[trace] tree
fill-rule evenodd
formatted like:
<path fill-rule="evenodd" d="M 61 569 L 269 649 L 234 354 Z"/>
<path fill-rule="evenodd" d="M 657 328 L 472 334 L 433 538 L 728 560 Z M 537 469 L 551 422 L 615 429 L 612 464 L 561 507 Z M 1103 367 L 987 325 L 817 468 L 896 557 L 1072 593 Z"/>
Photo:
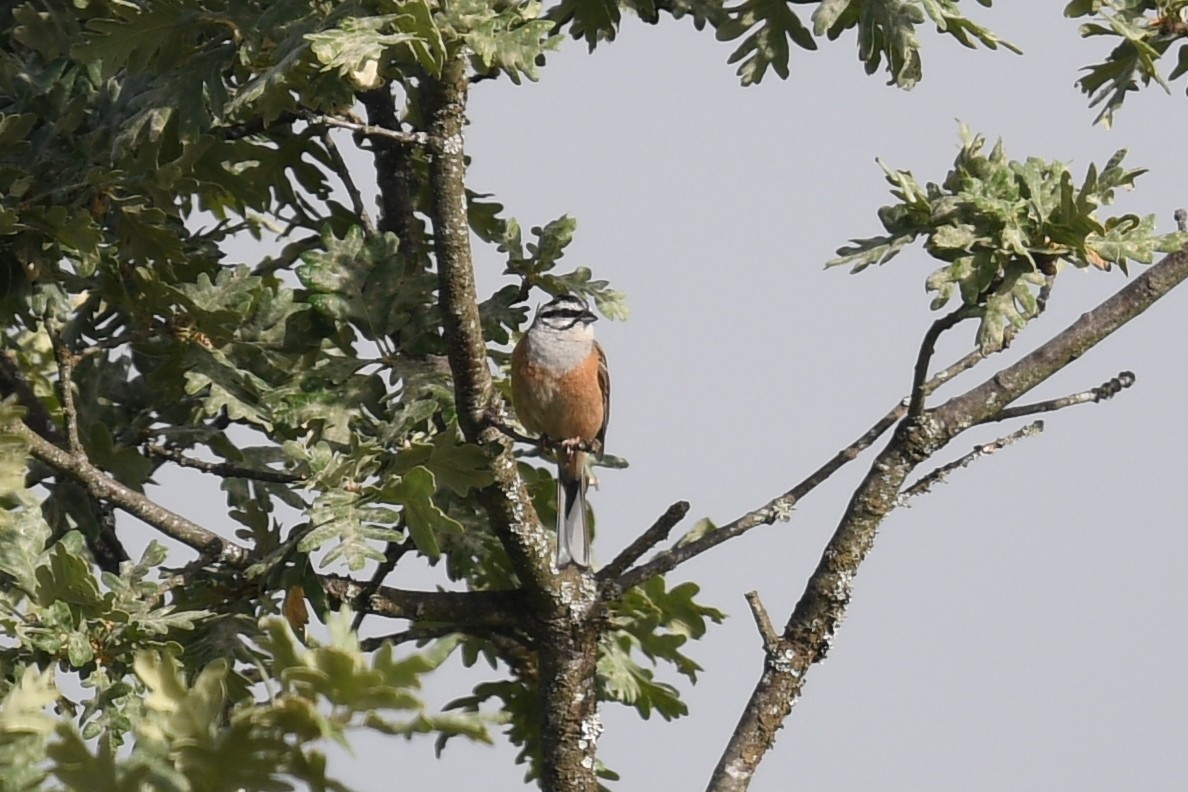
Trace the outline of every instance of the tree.
<path fill-rule="evenodd" d="M 931 186 L 888 166 L 895 202 L 879 214 L 886 234 L 842 249 L 836 262 L 866 268 L 920 238 L 942 265 L 927 282 L 938 303 L 957 306 L 934 324 L 918 354 L 910 399 L 804 482 L 729 525 L 702 524 L 641 564 L 686 514 L 679 502 L 594 575 L 551 568 L 552 474 L 514 455 L 496 376 L 534 288 L 587 294 L 607 316 L 623 316 L 622 297 L 584 270 L 556 271 L 575 226 L 565 217 L 524 234 L 498 203 L 466 186 L 463 141 L 464 102 L 490 79 L 529 79 L 565 33 L 595 44 L 615 38 L 621 8 L 568 2 L 542 14 L 534 5 L 180 3 L 24 4 L 4 13 L 3 208 L 6 427 L 5 616 L 4 783 L 22 789 L 50 777 L 77 787 L 263 788 L 270 778 L 331 785 L 317 743 L 357 721 L 390 733 L 490 739 L 492 701 L 505 713 L 507 733 L 547 789 L 592 789 L 599 699 L 670 717 L 684 713 L 677 689 L 646 666 L 660 660 L 692 680 L 699 669 L 683 647 L 720 617 L 689 583 L 669 587 L 662 575 L 748 529 L 789 517 L 791 508 L 828 475 L 892 429 L 783 631 L 752 600 L 767 652 L 765 673 L 710 786 L 743 789 L 847 608 L 850 583 L 886 513 L 911 492 L 908 477 L 968 427 L 1111 395 L 1131 380 L 1124 376 L 1058 404 L 1010 405 L 1180 282 L 1188 264 L 1175 252 L 1072 327 L 964 394 L 930 408 L 925 399 L 938 384 L 987 359 L 1042 309 L 1061 263 L 1107 269 L 1179 249 L 1180 235 L 1156 235 L 1150 218 L 1097 216 L 1138 174 L 1117 157 L 1083 175 L 1038 159 L 1013 161 L 969 132 L 950 176 Z M 865 66 L 908 88 L 922 75 L 915 31 L 926 18 L 962 42 L 1000 43 L 948 3 L 825 3 L 816 8 L 811 35 L 790 6 L 686 4 L 628 7 L 650 20 L 662 11 L 736 41 L 743 83 L 789 73 L 789 41 L 805 49 L 855 28 Z M 1112 111 L 1180 34 L 1174 4 L 1071 4 L 1068 13 L 1104 15 L 1090 35 L 1113 31 L 1124 43 L 1082 83 Z M 193 466 L 221 480 L 235 535 L 171 514 L 143 493 L 165 465 Z M 474 689 L 445 714 L 427 711 L 415 688 L 451 651 L 498 668 L 499 680 Z M 480 300 L 470 250 L 472 237 L 503 252 L 511 284 Z M 965 320 L 978 323 L 978 348 L 956 366 L 933 373 L 936 337 Z M 384 584 L 388 573 L 419 558 L 432 562 L 448 592 L 408 591 Z M 113 515 L 127 512 L 191 553 L 151 546 L 135 564 L 123 548 L 133 528 Z M 371 153 L 381 212 L 374 221 L 367 207 L 348 143 Z M 272 242 L 269 255 L 252 266 L 228 265 L 230 246 L 246 233 Z M 406 630 L 360 644 L 352 630 L 367 613 L 400 619 Z M 303 596 L 329 627 L 329 639 L 303 646 Z M 68 698 L 54 688 L 78 676 L 83 692 Z M 416 642 L 423 650 L 395 655 L 391 646 Z"/>

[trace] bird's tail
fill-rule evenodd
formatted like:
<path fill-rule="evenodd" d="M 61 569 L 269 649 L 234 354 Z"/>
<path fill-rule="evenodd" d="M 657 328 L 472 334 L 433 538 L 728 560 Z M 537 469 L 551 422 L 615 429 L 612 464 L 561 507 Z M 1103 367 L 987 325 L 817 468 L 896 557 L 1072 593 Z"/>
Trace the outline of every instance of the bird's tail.
<path fill-rule="evenodd" d="M 559 569 L 571 563 L 587 569 L 590 564 L 590 534 L 587 522 L 587 512 L 585 498 L 586 482 L 584 453 L 576 453 L 561 462 L 558 472 L 557 509 L 557 553 L 556 564 Z"/>

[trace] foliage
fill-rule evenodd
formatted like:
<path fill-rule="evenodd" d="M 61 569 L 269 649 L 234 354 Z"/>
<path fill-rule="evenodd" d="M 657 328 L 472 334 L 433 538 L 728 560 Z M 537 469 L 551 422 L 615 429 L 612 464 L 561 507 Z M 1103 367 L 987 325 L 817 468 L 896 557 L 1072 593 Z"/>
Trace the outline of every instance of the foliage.
<path fill-rule="evenodd" d="M 659 11 L 666 11 L 676 18 L 690 17 L 699 30 L 711 25 L 720 41 L 741 41 L 727 61 L 739 64 L 737 72 L 744 86 L 759 83 L 770 69 L 783 79 L 790 77 L 791 45 L 810 51 L 817 49 L 817 39 L 824 37 L 832 42 L 851 29 L 857 33 L 859 59 L 869 75 L 884 67 L 889 76 L 888 83 L 910 90 L 923 75 L 918 29 L 928 19 L 939 32 L 949 35 L 966 47 L 981 45 L 993 50 L 1001 46 L 1018 53 L 1017 48 L 999 39 L 993 32 L 959 13 L 958 0 L 821 0 L 811 16 L 812 32 L 792 6 L 818 3 L 818 0 L 744 0 L 732 6 L 721 0 L 630 0 L 621 4 L 612 0 L 563 0 L 548 13 L 575 38 L 585 39 L 592 50 L 599 41 L 614 39 L 621 21 L 622 8 L 630 8 L 646 21 L 655 22 Z M 977 0 L 982 6 L 991 6 L 991 0 Z"/>
<path fill-rule="evenodd" d="M 522 595 L 524 583 L 491 516 L 494 443 L 476 442 L 460 418 L 443 290 L 441 189 L 429 177 L 445 148 L 426 145 L 447 67 L 463 63 L 469 91 L 492 79 L 533 80 L 566 33 L 593 46 L 615 38 L 624 9 L 657 23 L 662 11 L 730 42 L 743 85 L 790 74 L 793 47 L 809 50 L 853 30 L 863 68 L 907 89 L 922 77 L 919 30 L 927 22 L 965 46 L 1015 49 L 961 13 L 957 0 L 820 0 L 806 20 L 794 0 L 563 0 L 548 8 L 532 0 L 350 0 L 23 0 L 0 7 L 0 497 L 0 789 L 340 789 L 323 752 L 327 741 L 346 744 L 351 730 L 488 741 L 491 723 L 501 724 L 532 778 L 541 773 L 543 707 L 536 614 L 519 599 L 516 623 L 469 610 L 469 597 Z M 1179 237 L 1155 235 L 1149 217 L 1097 218 L 1095 212 L 1142 172 L 1121 168 L 1121 153 L 1077 186 L 1060 163 L 1012 162 L 968 133 L 955 167 L 942 184 L 919 186 L 907 172 L 885 169 L 898 203 L 879 214 L 888 234 L 839 251 L 857 269 L 886 261 L 918 237 L 945 265 L 927 281 L 937 308 L 956 294 L 983 321 L 979 341 L 988 348 L 1036 312 L 1035 288 L 1054 262 L 1124 267 L 1179 244 Z M 655 576 L 600 603 L 596 697 L 670 720 L 687 712 L 676 677 L 695 683 L 700 669 L 688 647 L 724 614 L 698 601 L 699 587 Z M 462 230 L 503 256 L 503 279 L 476 307 L 484 341 L 476 368 L 499 370 L 531 312 L 531 291 L 581 293 L 607 318 L 626 319 L 626 297 L 586 266 L 560 266 L 578 225 L 570 216 L 523 228 L 493 197 L 469 191 L 452 204 Z M 123 555 L 112 502 L 153 496 L 157 478 L 176 464 L 219 483 L 233 528 L 181 550 L 150 542 L 137 561 Z M 1128 49 L 1081 83 L 1110 116 L 1136 79 L 1159 79 L 1153 65 L 1177 35 L 1181 3 L 1070 3 L 1069 15 L 1101 14 Z M 419 698 L 420 683 L 450 659 L 491 668 L 491 676 L 436 713 Z M 408 651 L 360 640 L 342 598 L 407 622 Z M 508 465 L 545 523 L 555 515 L 555 482 L 549 469 L 507 455 Z M 438 575 L 438 589 L 407 605 L 384 588 L 384 573 L 411 559 Z M 349 145 L 376 159 L 366 183 L 340 152 Z M 302 591 L 325 628 L 322 641 L 304 634 Z M 149 526 L 178 539 L 179 515 L 144 516 Z M 374 221 L 359 183 L 378 192 L 383 213 Z"/>
<path fill-rule="evenodd" d="M 487 715 L 431 713 L 415 698 L 416 685 L 459 647 L 469 663 L 485 656 L 525 698 L 533 683 L 508 670 L 504 655 L 478 635 L 448 634 L 398 661 L 389 646 L 366 654 L 323 591 L 326 573 L 360 574 L 400 554 L 438 565 L 444 581 L 473 591 L 518 585 L 475 495 L 491 482 L 488 454 L 460 437 L 439 312 L 431 227 L 385 219 L 374 229 L 337 148 L 352 140 L 334 125 L 355 123 L 352 107 L 377 88 L 394 100 L 401 129 L 423 124 L 419 88 L 465 47 L 474 76 L 535 79 L 544 55 L 562 40 L 537 3 L 376 1 L 335 4 L 293 0 L 96 2 L 22 2 L 0 10 L 0 312 L 5 326 L 0 348 L 55 427 L 51 440 L 63 445 L 68 419 L 76 423 L 85 461 L 135 492 L 148 492 L 168 460 L 201 458 L 218 469 L 235 539 L 251 549 L 245 570 L 178 556 L 153 542 L 138 562 L 96 571 L 99 544 L 112 527 L 111 509 L 40 461 L 24 460 L 24 442 L 7 429 L 26 417 L 28 405 L 0 404 L 0 600 L 0 696 L 4 696 L 0 786 L 27 789 L 50 783 L 115 789 L 146 782 L 168 789 L 334 787 L 319 742 L 346 742 L 347 728 L 362 725 L 392 734 L 487 739 Z M 482 304 L 484 331 L 495 344 L 507 344 L 529 315 L 528 288 L 582 293 L 609 317 L 626 318 L 625 298 L 585 267 L 558 269 L 576 223 L 567 217 L 534 229 L 528 243 L 501 205 L 472 194 L 469 217 L 474 233 L 506 254 L 508 283 Z M 329 645 L 306 648 L 278 617 L 280 592 L 304 589 L 331 633 Z M 719 618 L 680 587 L 651 622 L 622 617 L 638 643 L 668 632 L 689 613 Z M 691 661 L 675 647 L 683 640 L 652 645 L 647 656 L 687 674 Z M 545 509 L 554 487 L 546 470 L 523 466 Z M 662 704 L 637 698 L 640 711 L 681 708 L 676 688 L 664 687 Z M 414 188 L 408 215 L 429 216 L 430 191 Z M 412 180 L 425 184 L 426 158 L 412 151 L 408 165 Z M 246 237 L 268 251 L 256 261 L 235 258 Z M 507 717 L 525 724 L 531 710 L 512 708 Z M 610 661 L 611 671 L 633 667 L 627 656 Z M 61 397 L 64 377 L 74 396 L 72 409 Z M 69 702 L 58 687 L 84 692 Z M 214 780 L 219 767 L 240 773 Z M 608 681 L 607 698 L 624 698 Z"/>
<path fill-rule="evenodd" d="M 1120 39 L 1103 62 L 1086 67 L 1077 85 L 1090 97 L 1090 106 L 1102 106 L 1095 121 L 1109 126 L 1128 94 L 1154 82 L 1170 93 L 1169 84 L 1160 73 L 1157 63 L 1176 42 L 1188 37 L 1188 25 L 1183 16 L 1188 3 L 1183 0 L 1073 0 L 1065 7 L 1065 15 L 1074 18 L 1096 16 L 1097 20 L 1080 25 L 1081 37 L 1107 37 Z M 1177 62 L 1167 79 L 1174 80 L 1188 72 L 1188 44 L 1182 43 L 1177 52 Z"/>
<path fill-rule="evenodd" d="M 918 238 L 924 238 L 924 250 L 946 264 L 927 277 L 926 290 L 935 293 L 931 308 L 940 309 L 958 292 L 969 316 L 979 317 L 978 344 L 985 351 L 1001 348 L 1006 327 L 1022 328 L 1039 310 L 1037 295 L 1046 278 L 1055 275 L 1061 262 L 1107 270 L 1114 263 L 1125 272 L 1129 262 L 1151 263 L 1155 253 L 1177 251 L 1188 237 L 1179 233 L 1156 235 L 1154 218 L 1129 215 L 1098 219 L 1097 210 L 1113 201 L 1115 190 L 1130 187 L 1145 170 L 1122 168 L 1125 151 L 1118 151 L 1101 170 L 1091 164 L 1081 184 L 1076 185 L 1066 164 L 1031 158 L 1021 162 L 1008 160 L 1000 142 L 986 155 L 984 138 L 961 127 L 963 146 L 943 183 L 920 186 L 909 172 L 882 167 L 898 203 L 880 208 L 879 216 L 887 235 L 855 240 L 827 265 L 850 265 L 856 273 L 871 265 L 885 263 Z"/>

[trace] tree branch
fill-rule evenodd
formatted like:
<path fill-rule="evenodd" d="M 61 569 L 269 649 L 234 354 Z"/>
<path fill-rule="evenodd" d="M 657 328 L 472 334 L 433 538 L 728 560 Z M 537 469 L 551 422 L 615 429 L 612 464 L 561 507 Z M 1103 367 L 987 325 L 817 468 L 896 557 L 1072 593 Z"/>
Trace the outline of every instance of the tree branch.
<path fill-rule="evenodd" d="M 64 344 L 58 330 L 49 326 L 50 322 L 46 320 L 45 327 L 54 351 L 59 374 L 57 385 L 58 396 L 62 407 L 63 421 L 66 428 L 66 442 L 69 453 L 76 455 L 83 454 L 83 449 L 79 434 L 77 409 L 74 399 L 74 385 L 73 378 L 74 368 L 77 358 Z"/>
<path fill-rule="evenodd" d="M 1005 408 L 1000 412 L 987 418 L 985 422 L 996 422 L 1036 414 L 1050 412 L 1085 403 L 1095 403 L 1112 398 L 1123 390 L 1132 386 L 1135 381 L 1135 375 L 1129 371 L 1123 371 L 1113 378 L 1092 389 L 1059 398 L 1031 404 Z"/>
<path fill-rule="evenodd" d="M 876 457 L 866 477 L 859 485 L 784 629 L 783 636 L 790 649 L 786 663 L 768 664 L 745 708 L 707 787 L 710 792 L 740 792 L 747 789 L 757 766 L 774 742 L 776 733 L 800 696 L 810 667 L 824 658 L 849 602 L 854 577 L 871 547 L 882 519 L 897 505 L 899 491 L 910 471 L 966 429 L 986 420 L 1079 357 L 1188 278 L 1188 253 L 1182 250 L 1168 256 L 1043 345 L 978 386 L 899 425 L 889 445 Z"/>
<path fill-rule="evenodd" d="M 364 230 L 368 236 L 373 236 L 377 233 L 375 224 L 366 208 L 360 191 L 352 178 L 350 171 L 330 133 L 327 129 L 321 136 L 322 141 L 329 155 L 335 171 L 347 192 L 352 204 L 352 208 L 359 218 Z"/>
<path fill-rule="evenodd" d="M 366 137 L 390 140 L 405 145 L 425 146 L 428 142 L 428 136 L 423 132 L 405 132 L 396 128 L 363 123 L 356 121 L 325 115 L 312 115 L 307 119 L 313 124 L 346 129 Z"/>
<path fill-rule="evenodd" d="M 976 446 L 968 453 L 958 459 L 937 468 L 903 490 L 899 505 L 905 505 L 909 498 L 929 492 L 934 484 L 944 481 L 953 470 L 968 466 L 978 459 L 990 455 L 1022 438 L 1034 436 L 1042 432 L 1044 427 L 1043 421 L 1038 420 L 992 442 Z"/>
<path fill-rule="evenodd" d="M 576 792 L 595 792 L 598 786 L 595 770 L 596 738 L 601 729 L 597 712 L 596 664 L 603 606 L 591 573 L 576 567 L 554 571 L 551 548 L 517 468 L 510 444 L 487 418 L 498 409 L 480 320 L 471 254 L 463 138 L 464 112 L 468 86 L 465 52 L 449 58 L 439 78 L 425 80 L 424 96 L 429 112 L 429 178 L 441 316 L 452 376 L 458 423 L 466 439 L 492 452 L 493 482 L 477 494 L 520 580 L 534 616 L 533 635 L 538 649 L 542 747 L 541 781 L 543 788 Z"/>
<path fill-rule="evenodd" d="M 968 307 L 963 305 L 948 314 L 934 321 L 923 338 L 916 361 L 912 386 L 907 413 L 908 416 L 917 416 L 923 411 L 926 394 L 925 388 L 928 378 L 928 368 L 938 340 L 941 335 L 969 316 Z"/>
<path fill-rule="evenodd" d="M 167 459 L 181 466 L 226 478 L 241 478 L 266 482 L 285 484 L 297 483 L 305 480 L 303 476 L 281 471 L 254 468 L 227 462 L 213 462 L 185 456 L 178 450 L 148 442 L 144 447 L 149 454 Z"/>
<path fill-rule="evenodd" d="M 666 573 L 688 560 L 720 544 L 743 534 L 755 527 L 774 523 L 778 519 L 786 519 L 794 505 L 846 464 L 855 459 L 888 430 L 908 414 L 910 395 L 893 408 L 860 437 L 794 487 L 761 507 L 686 544 L 661 551 L 650 561 L 623 574 L 616 584 L 624 590 L 637 585 L 656 575 Z M 917 389 L 923 398 L 1000 350 L 983 351 L 979 348 L 966 354 L 960 359 L 936 374 Z M 1013 335 L 1014 327 L 1006 329 L 1008 341 Z"/>
<path fill-rule="evenodd" d="M 55 448 L 65 445 L 66 441 L 55 422 L 21 374 L 15 361 L 7 350 L 0 350 L 0 399 L 15 396 L 25 413 L 22 423 Z M 86 543 L 100 570 L 118 574 L 121 562 L 129 560 L 129 555 L 116 534 L 110 508 L 88 493 L 75 482 L 70 480 L 62 480 L 58 486 L 81 489 L 77 502 L 83 504 L 95 526 L 95 532 L 83 531 Z M 26 486 L 32 486 L 38 482 L 31 471 L 26 478 Z M 76 515 L 77 524 L 85 524 L 87 518 Z M 64 500 L 67 504 L 74 499 L 66 496 Z"/>
<path fill-rule="evenodd" d="M 775 629 L 768 613 L 761 600 L 757 591 L 750 591 L 744 595 L 751 610 L 766 653 L 770 656 L 779 652 L 780 648 L 780 638 Z"/>
<path fill-rule="evenodd" d="M 215 560 L 221 561 L 233 567 L 245 567 L 252 559 L 247 549 L 204 528 L 152 501 L 144 495 L 121 484 L 93 465 L 83 455 L 73 455 L 44 439 L 20 421 L 12 421 L 7 428 L 19 436 L 35 458 L 81 483 L 90 494 L 99 499 L 108 501 L 117 507 L 137 517 L 151 527 Z"/>
<path fill-rule="evenodd" d="M 383 581 L 395 568 L 403 556 L 411 550 L 415 549 L 415 543 L 408 539 L 399 542 L 389 541 L 385 547 L 384 560 L 379 563 L 374 573 L 365 588 L 363 594 L 366 601 L 381 587 Z M 367 612 L 359 609 L 354 616 L 351 627 L 353 631 L 358 631 Z M 401 514 L 396 530 L 403 533 L 408 530 Z"/>
<path fill-rule="evenodd" d="M 846 464 L 853 460 L 906 414 L 906 400 L 894 408 L 861 436 L 793 488 L 762 506 L 688 543 L 663 550 L 649 561 L 628 571 L 619 577 L 617 584 L 623 591 L 636 586 L 657 575 L 666 573 L 688 560 L 726 541 L 742 535 L 756 526 L 772 524 L 778 520 L 788 520 L 795 504 Z"/>
<path fill-rule="evenodd" d="M 521 625 L 525 619 L 524 593 L 519 590 L 459 592 L 437 591 L 408 591 L 385 586 L 374 587 L 345 576 L 327 574 L 319 577 L 323 590 L 333 601 L 346 603 L 356 611 L 414 622 L 440 622 L 455 626 L 455 631 L 465 631 L 470 628 L 502 628 Z"/>
<path fill-rule="evenodd" d="M 671 531 L 688 513 L 690 505 L 687 501 L 678 501 L 670 506 L 663 515 L 658 518 L 656 522 L 626 548 L 609 564 L 598 572 L 597 576 L 600 581 L 613 580 L 618 577 L 632 564 L 657 544 L 665 540 Z"/>
<path fill-rule="evenodd" d="M 509 446 L 486 418 L 496 399 L 488 363 L 486 344 L 481 325 L 470 245 L 470 234 L 465 187 L 464 116 L 467 88 L 465 59 L 456 56 L 448 63 L 439 80 L 428 80 L 425 91 L 430 110 L 430 132 L 428 141 L 430 186 L 435 248 L 439 279 L 439 299 L 460 427 L 467 440 L 496 451 L 491 467 L 495 481 L 480 493 L 480 499 L 523 584 L 533 592 L 544 592 L 557 586 L 552 573 L 552 555 Z"/>

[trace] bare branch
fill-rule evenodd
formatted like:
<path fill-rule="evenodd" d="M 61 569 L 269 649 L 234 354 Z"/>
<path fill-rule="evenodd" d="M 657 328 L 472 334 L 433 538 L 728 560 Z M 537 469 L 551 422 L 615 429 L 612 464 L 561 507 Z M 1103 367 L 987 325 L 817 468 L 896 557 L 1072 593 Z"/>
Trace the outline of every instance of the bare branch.
<path fill-rule="evenodd" d="M 407 539 L 401 542 L 388 542 L 386 547 L 384 560 L 380 562 L 363 593 L 364 599 L 369 600 L 374 593 L 378 591 L 383 581 L 395 568 L 401 559 L 406 553 L 415 548 L 415 543 Z M 364 610 L 359 610 L 354 617 L 351 627 L 355 632 L 359 629 L 366 614 Z M 406 526 L 402 516 L 396 528 L 399 532 L 405 532 Z"/>
<path fill-rule="evenodd" d="M 361 649 L 365 652 L 375 651 L 386 642 L 396 646 L 404 643 L 426 641 L 440 638 L 460 632 L 459 628 L 449 625 L 439 625 L 430 627 L 411 627 L 405 630 L 383 636 L 365 639 L 360 642 Z"/>
<path fill-rule="evenodd" d="M 84 453 L 78 430 L 78 416 L 74 396 L 73 372 L 77 358 L 65 345 L 57 329 L 50 326 L 50 321 L 46 320 L 45 326 L 55 354 L 59 376 L 56 384 L 59 398 L 62 407 L 63 419 L 66 429 L 67 450 L 73 455 L 82 456 Z"/>
<path fill-rule="evenodd" d="M 601 450 L 600 444 L 597 440 L 572 442 L 569 440 L 561 440 L 544 436 L 533 437 L 523 434 L 508 424 L 492 411 L 488 411 L 485 419 L 489 425 L 515 441 L 536 447 L 538 450 L 554 454 L 571 453 L 575 451 L 598 454 Z"/>
<path fill-rule="evenodd" d="M 443 591 L 410 591 L 381 586 L 372 591 L 369 585 L 351 578 L 337 575 L 324 575 L 319 577 L 323 590 L 333 601 L 347 603 L 352 609 L 390 618 L 406 619 L 415 622 L 441 622 L 453 625 L 455 631 L 468 631 L 474 628 L 499 628 L 519 626 L 523 621 L 527 611 L 522 590 L 457 592 Z"/>
<path fill-rule="evenodd" d="M 360 191 L 352 178 L 350 171 L 330 133 L 327 129 L 321 136 L 322 141 L 330 157 L 336 173 L 342 182 L 351 200 L 353 209 L 359 218 L 365 231 L 368 236 L 373 236 L 377 233 L 375 225 L 365 205 Z"/>
<path fill-rule="evenodd" d="M 480 318 L 471 251 L 467 193 L 465 184 L 464 115 L 468 86 L 466 53 L 448 59 L 439 78 L 425 80 L 423 97 L 428 108 L 429 134 L 427 145 L 433 237 L 438 276 L 438 301 L 453 381 L 457 420 L 466 439 L 490 450 L 493 481 L 477 494 L 490 519 L 491 528 L 505 549 L 534 614 L 533 635 L 537 648 L 542 733 L 541 787 L 572 792 L 594 792 L 599 787 L 595 771 L 598 692 L 596 686 L 596 667 L 603 609 L 592 574 L 573 565 L 558 571 L 553 566 L 553 555 L 511 451 L 511 445 L 487 419 L 498 399 L 492 381 Z"/>
<path fill-rule="evenodd" d="M 750 591 L 744 595 L 750 608 L 765 649 L 768 655 L 777 654 L 780 649 L 780 638 L 775 629 L 768 613 L 760 599 L 758 591 Z"/>
<path fill-rule="evenodd" d="M 609 564 L 597 573 L 598 580 L 604 581 L 616 579 L 632 564 L 657 544 L 665 540 L 671 531 L 688 513 L 691 505 L 686 501 L 678 501 L 670 506 L 658 520 L 626 548 Z"/>
<path fill-rule="evenodd" d="M 326 115 L 312 115 L 307 119 L 314 124 L 346 129 L 367 137 L 386 139 L 408 145 L 425 146 L 429 145 L 429 135 L 423 132 L 407 132 Z"/>
<path fill-rule="evenodd" d="M 762 506 L 688 543 L 661 551 L 649 561 L 624 573 L 616 583 L 624 591 L 657 575 L 666 573 L 682 563 L 730 539 L 740 536 L 755 527 L 789 519 L 796 503 L 871 445 L 906 414 L 906 400 L 894 408 L 861 436 L 793 488 Z"/>
<path fill-rule="evenodd" d="M 1055 411 L 1071 406 L 1087 403 L 1095 403 L 1112 398 L 1123 390 L 1132 386 L 1136 378 L 1132 371 L 1123 371 L 1113 378 L 1092 389 L 1059 398 L 1031 404 L 1005 408 L 1000 412 L 987 418 L 985 422 L 996 422 L 1031 415 Z"/>
<path fill-rule="evenodd" d="M 653 576 L 666 573 L 688 560 L 728 540 L 739 536 L 755 527 L 774 523 L 778 519 L 786 519 L 794 505 L 846 464 L 855 459 L 888 430 L 908 414 L 910 395 L 893 408 L 860 437 L 839 452 L 807 478 L 782 495 L 753 511 L 687 544 L 662 551 L 647 563 L 629 571 L 620 578 L 617 584 L 624 589 L 637 585 Z M 986 351 L 975 349 L 933 376 L 916 390 L 923 399 L 945 384 L 1000 350 Z M 1008 341 L 1014 336 L 1014 327 L 1008 327 L 1005 334 Z"/>
<path fill-rule="evenodd" d="M 154 502 L 142 494 L 124 486 L 90 463 L 84 456 L 71 454 L 39 436 L 22 422 L 13 420 L 7 428 L 19 436 L 35 458 L 78 481 L 96 498 L 110 502 L 119 508 L 137 517 L 150 526 L 173 539 L 211 558 L 235 567 L 246 567 L 252 559 L 247 549 L 204 528 Z"/>
<path fill-rule="evenodd" d="M 1043 431 L 1044 425 L 1043 421 L 1038 420 L 988 444 L 976 445 L 973 450 L 954 461 L 937 468 L 903 490 L 899 505 L 905 505 L 909 498 L 929 492 L 933 485 L 944 481 L 952 471 L 969 466 L 977 459 L 990 455 L 1023 438 L 1037 435 Z"/>
<path fill-rule="evenodd" d="M 899 490 L 912 470 L 969 427 L 983 422 L 1081 356 L 1188 278 L 1188 250 L 1169 255 L 1040 347 L 971 390 L 900 424 L 890 444 L 878 455 L 854 495 L 786 625 L 782 637 L 791 649 L 786 663 L 768 665 L 748 702 L 709 783 L 709 792 L 741 792 L 748 787 L 755 770 L 773 743 L 777 731 L 801 695 L 810 667 L 824 658 L 849 603 L 853 581 L 874 540 L 881 521 L 899 502 Z"/>
<path fill-rule="evenodd" d="M 500 449 L 490 467 L 495 481 L 478 494 L 490 516 L 492 527 L 509 554 L 517 575 L 534 596 L 553 590 L 558 585 L 552 566 L 552 555 L 508 443 L 487 419 L 497 399 L 488 364 L 486 341 L 481 326 L 470 243 L 470 233 L 465 185 L 464 112 L 467 94 L 466 65 L 464 58 L 453 58 L 440 78 L 426 83 L 426 101 L 431 109 L 428 146 L 430 190 L 441 314 L 453 382 L 459 427 L 470 442 Z"/>
<path fill-rule="evenodd" d="M 185 456 L 178 450 L 152 443 L 147 443 L 144 448 L 148 453 L 170 460 L 180 466 L 226 478 L 241 478 L 274 483 L 289 484 L 301 482 L 305 477 L 296 474 L 268 469 L 253 468 L 228 462 L 212 462 Z"/>
<path fill-rule="evenodd" d="M 963 305 L 945 316 L 934 321 L 925 334 L 920 347 L 914 371 L 914 375 L 907 415 L 916 416 L 923 412 L 926 393 L 925 386 L 928 380 L 928 367 L 935 350 L 936 343 L 942 334 L 971 315 L 967 306 Z"/>

